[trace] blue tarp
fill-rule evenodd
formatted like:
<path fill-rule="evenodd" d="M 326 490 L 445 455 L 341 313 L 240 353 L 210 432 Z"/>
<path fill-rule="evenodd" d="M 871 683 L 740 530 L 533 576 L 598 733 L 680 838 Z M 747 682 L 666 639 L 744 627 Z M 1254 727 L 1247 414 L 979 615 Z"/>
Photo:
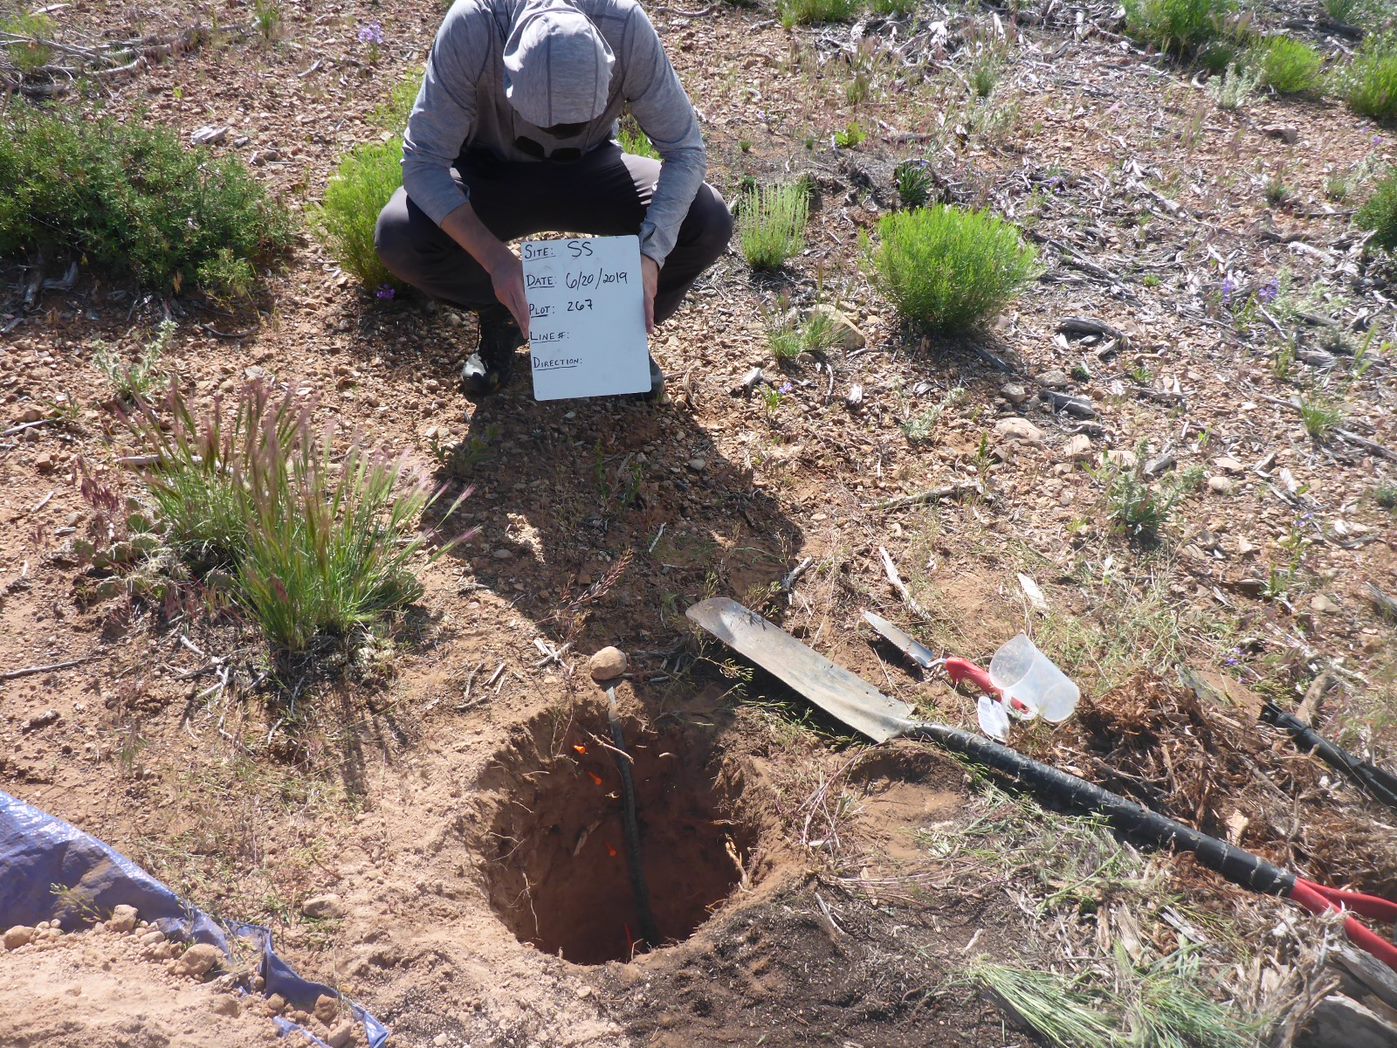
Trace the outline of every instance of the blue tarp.
<path fill-rule="evenodd" d="M 300 978 L 273 950 L 270 930 L 257 925 L 218 922 L 184 900 L 111 847 L 65 822 L 0 791 L 0 929 L 57 919 L 65 931 L 78 930 L 90 921 L 94 911 L 104 917 L 120 904 L 128 904 L 172 939 L 216 945 L 230 957 L 229 936 L 241 940 L 239 947 L 261 951 L 259 972 L 265 981 L 264 994 L 280 994 L 292 1007 L 310 1011 L 320 995 L 340 996 L 330 987 Z M 381 1048 L 390 1032 L 361 1006 L 347 1002 L 368 1036 L 370 1048 Z M 277 1025 L 286 1033 L 300 1033 L 316 1044 L 324 1043 L 302 1027 L 280 1018 Z"/>

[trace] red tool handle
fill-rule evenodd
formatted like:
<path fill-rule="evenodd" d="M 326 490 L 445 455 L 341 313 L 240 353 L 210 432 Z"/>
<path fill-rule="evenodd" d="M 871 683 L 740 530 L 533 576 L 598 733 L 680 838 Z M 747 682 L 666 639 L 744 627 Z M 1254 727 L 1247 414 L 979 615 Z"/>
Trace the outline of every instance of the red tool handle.
<path fill-rule="evenodd" d="M 967 681 L 974 685 L 984 692 L 995 698 L 1000 697 L 1000 692 L 992 683 L 987 672 L 982 668 L 968 660 L 957 658 L 947 658 L 944 663 L 945 669 L 953 682 L 959 684 Z"/>
<path fill-rule="evenodd" d="M 1397 920 L 1397 904 L 1372 896 L 1329 888 L 1297 877 L 1289 897 L 1316 915 L 1350 910 L 1385 921 Z M 1352 942 L 1397 971 L 1397 946 L 1383 938 L 1353 918 L 1346 916 L 1344 920 L 1345 933 Z"/>

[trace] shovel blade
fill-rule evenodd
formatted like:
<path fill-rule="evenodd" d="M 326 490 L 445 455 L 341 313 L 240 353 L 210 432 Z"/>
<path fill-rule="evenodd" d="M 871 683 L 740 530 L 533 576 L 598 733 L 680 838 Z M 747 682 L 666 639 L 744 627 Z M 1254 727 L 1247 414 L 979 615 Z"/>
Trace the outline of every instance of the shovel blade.
<path fill-rule="evenodd" d="M 878 743 L 902 733 L 909 725 L 914 708 L 884 695 L 853 673 L 831 662 L 775 625 L 730 598 L 711 598 L 689 607 L 685 616 L 748 660 L 772 674 L 838 721 Z"/>

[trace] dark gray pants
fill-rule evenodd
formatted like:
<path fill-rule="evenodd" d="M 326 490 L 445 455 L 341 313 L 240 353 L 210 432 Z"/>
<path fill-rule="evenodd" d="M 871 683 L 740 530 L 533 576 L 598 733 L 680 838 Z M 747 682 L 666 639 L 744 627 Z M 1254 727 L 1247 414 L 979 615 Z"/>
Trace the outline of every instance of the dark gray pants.
<path fill-rule="evenodd" d="M 626 154 L 614 143 L 607 143 L 572 163 L 500 161 L 489 154 L 468 153 L 459 158 L 452 175 L 469 190 L 470 202 L 484 225 L 503 242 L 544 232 L 608 235 L 637 234 L 661 172 L 659 161 Z M 496 302 L 490 277 L 479 264 L 399 189 L 380 213 L 374 240 L 381 259 L 395 276 L 427 294 L 465 308 L 478 310 Z M 720 195 L 706 183 L 700 189 L 678 233 L 677 242 L 661 269 L 654 309 L 656 324 L 674 314 L 692 283 L 724 251 L 732 231 L 732 217 Z"/>

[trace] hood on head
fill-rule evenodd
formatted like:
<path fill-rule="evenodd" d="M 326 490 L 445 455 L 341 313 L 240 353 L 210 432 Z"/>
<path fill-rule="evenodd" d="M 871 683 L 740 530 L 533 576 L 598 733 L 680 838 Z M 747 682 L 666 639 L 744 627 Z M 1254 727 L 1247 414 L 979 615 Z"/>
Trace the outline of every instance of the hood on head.
<path fill-rule="evenodd" d="M 528 122 L 538 127 L 591 121 L 603 112 L 608 101 L 610 80 L 615 61 L 613 52 L 591 21 L 582 12 L 564 2 L 549 2 L 526 5 L 516 17 L 504 47 L 505 95 L 515 110 Z"/>

